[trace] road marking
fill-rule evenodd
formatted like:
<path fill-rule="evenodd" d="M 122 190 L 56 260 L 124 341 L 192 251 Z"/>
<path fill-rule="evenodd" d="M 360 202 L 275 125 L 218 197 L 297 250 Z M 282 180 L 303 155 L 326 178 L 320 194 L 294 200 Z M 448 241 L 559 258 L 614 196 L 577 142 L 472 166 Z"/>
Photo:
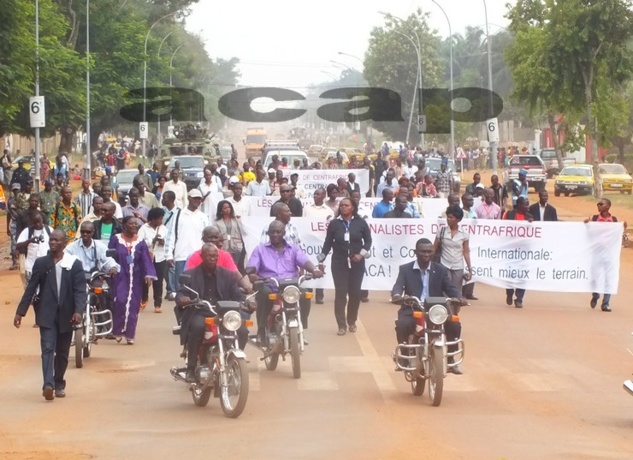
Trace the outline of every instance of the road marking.
<path fill-rule="evenodd" d="M 357 332 L 354 334 L 363 354 L 367 359 L 366 370 L 372 373 L 377 385 L 386 401 L 387 400 L 386 396 L 397 391 L 391 377 L 385 368 L 384 368 L 382 359 L 375 349 L 362 322 L 357 320 Z"/>
<path fill-rule="evenodd" d="M 297 382 L 299 390 L 322 391 L 334 391 L 339 390 L 339 387 L 331 373 L 327 372 L 302 372 L 301 377 Z"/>

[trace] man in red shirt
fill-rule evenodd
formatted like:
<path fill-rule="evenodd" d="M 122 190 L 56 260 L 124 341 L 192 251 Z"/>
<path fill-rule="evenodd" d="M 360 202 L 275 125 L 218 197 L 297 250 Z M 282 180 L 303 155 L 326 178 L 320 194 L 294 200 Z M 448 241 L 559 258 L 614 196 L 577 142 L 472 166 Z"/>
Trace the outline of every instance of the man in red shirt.
<path fill-rule="evenodd" d="M 528 211 L 529 205 L 528 199 L 523 196 L 517 197 L 516 208 L 508 212 L 504 215 L 503 219 L 508 220 L 519 220 L 533 222 L 534 218 Z M 506 289 L 506 304 L 511 307 L 513 297 L 516 293 L 516 297 L 514 304 L 516 308 L 523 308 L 523 300 L 526 290 L 517 288 L 518 289 Z"/>

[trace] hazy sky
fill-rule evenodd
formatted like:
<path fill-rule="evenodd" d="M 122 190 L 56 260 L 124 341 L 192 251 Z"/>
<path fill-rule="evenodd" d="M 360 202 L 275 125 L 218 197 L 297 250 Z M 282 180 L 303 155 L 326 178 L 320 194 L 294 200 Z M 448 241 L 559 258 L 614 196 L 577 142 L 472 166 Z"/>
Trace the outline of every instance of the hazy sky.
<path fill-rule="evenodd" d="M 443 36 L 448 36 L 448 24 L 440 9 L 430 0 L 321 0 L 312 2 L 283 0 L 231 0 L 225 1 L 199 0 L 187 22 L 188 30 L 201 34 L 211 58 L 239 58 L 242 77 L 239 84 L 249 86 L 273 86 L 301 90 L 309 84 L 334 80 L 328 72 L 338 75 L 341 69 L 329 61 L 334 60 L 353 68 L 362 69 L 361 63 L 355 58 L 337 54 L 341 52 L 348 53 L 362 59 L 366 50 L 371 29 L 385 23 L 378 11 L 388 12 L 395 16 L 406 17 L 418 8 L 431 13 L 430 24 Z M 485 27 L 484 0 L 438 0 L 450 18 L 453 33 L 463 32 L 467 25 Z M 500 26 L 507 26 L 505 0 L 487 0 L 490 33 L 498 31 Z M 411 65 L 417 65 L 412 58 Z"/>

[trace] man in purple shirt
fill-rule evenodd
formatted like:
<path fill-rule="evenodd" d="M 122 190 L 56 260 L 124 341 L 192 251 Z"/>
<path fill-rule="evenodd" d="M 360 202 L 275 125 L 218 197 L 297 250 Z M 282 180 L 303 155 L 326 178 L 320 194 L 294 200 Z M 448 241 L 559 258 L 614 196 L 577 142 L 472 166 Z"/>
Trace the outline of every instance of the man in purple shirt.
<path fill-rule="evenodd" d="M 312 274 L 317 279 L 324 275 L 308 258 L 304 251 L 297 245 L 287 243 L 284 238 L 285 234 L 285 223 L 275 219 L 269 226 L 268 232 L 269 242 L 258 245 L 254 250 L 246 266 L 247 268 L 251 267 L 255 269 L 255 274 L 250 275 L 251 282 L 255 282 L 259 278 L 270 278 L 285 279 L 298 277 L 301 267 Z M 275 286 L 267 284 L 258 291 L 256 298 L 258 306 L 257 310 L 258 336 L 259 342 L 266 346 L 265 325 L 272 308 L 272 303 L 267 296 L 274 291 Z M 301 318 L 303 329 L 307 329 L 310 306 L 310 300 L 301 298 L 300 303 Z"/>

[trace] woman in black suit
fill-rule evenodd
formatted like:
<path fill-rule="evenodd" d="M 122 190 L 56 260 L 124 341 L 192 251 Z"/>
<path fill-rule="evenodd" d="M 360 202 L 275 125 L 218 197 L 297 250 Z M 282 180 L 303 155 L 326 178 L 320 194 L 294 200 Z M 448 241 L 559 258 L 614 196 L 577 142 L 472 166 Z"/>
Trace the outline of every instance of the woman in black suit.
<path fill-rule="evenodd" d="M 361 287 L 365 271 L 365 259 L 368 255 L 372 242 L 370 229 L 365 220 L 358 216 L 356 203 L 347 197 L 339 202 L 339 214 L 337 218 L 331 220 L 328 229 L 322 252 L 318 257 L 319 262 L 322 262 L 331 250 L 333 251 L 331 267 L 335 288 L 335 315 L 338 326 L 338 335 L 345 335 L 348 328 L 350 332 L 356 332 L 357 328 L 356 323 L 361 297 Z"/>

